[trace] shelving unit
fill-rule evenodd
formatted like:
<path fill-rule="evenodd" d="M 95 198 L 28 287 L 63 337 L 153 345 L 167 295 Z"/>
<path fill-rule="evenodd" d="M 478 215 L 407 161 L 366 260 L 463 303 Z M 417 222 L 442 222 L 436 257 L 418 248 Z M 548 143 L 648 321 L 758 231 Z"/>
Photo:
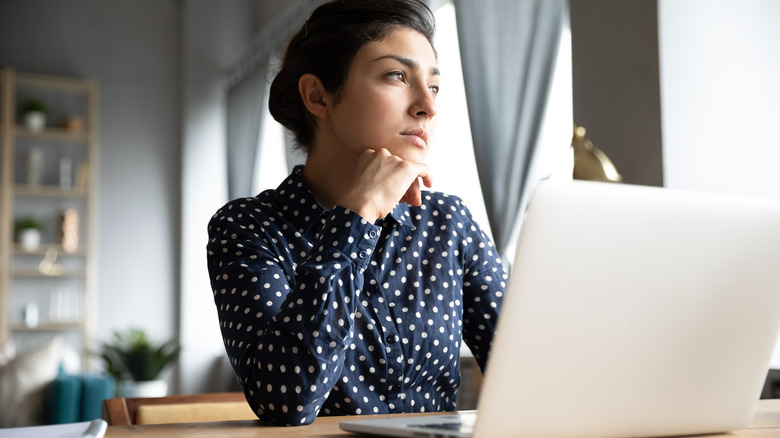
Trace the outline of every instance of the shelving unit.
<path fill-rule="evenodd" d="M 0 344 L 12 338 L 21 351 L 26 345 L 39 342 L 42 337 L 58 334 L 83 353 L 83 363 L 88 365 L 87 352 L 95 346 L 95 290 L 96 278 L 94 242 L 95 230 L 95 192 L 94 177 L 97 161 L 97 85 L 96 80 L 24 73 L 5 67 L 0 74 L 0 131 L 1 135 L 0 154 Z M 44 226 L 40 245 L 31 249 L 20 244 L 14 229 L 15 221 L 28 216 L 35 216 Z M 44 101 L 48 106 L 47 121 L 43 129 L 31 129 L 24 124 L 19 104 L 34 98 Z M 63 231 L 62 216 L 66 210 L 75 220 L 69 232 Z M 67 244 L 62 236 L 76 231 L 77 245 Z M 31 165 L 33 155 L 37 155 L 35 165 Z"/>

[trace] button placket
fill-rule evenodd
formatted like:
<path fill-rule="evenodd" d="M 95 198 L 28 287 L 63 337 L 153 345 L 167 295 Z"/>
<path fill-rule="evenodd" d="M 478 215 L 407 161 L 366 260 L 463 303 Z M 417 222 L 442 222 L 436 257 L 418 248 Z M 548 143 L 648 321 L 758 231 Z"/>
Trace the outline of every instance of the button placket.
<path fill-rule="evenodd" d="M 404 359 L 399 362 L 396 358 L 403 357 L 399 334 L 387 303 L 386 294 L 378 280 L 372 283 L 369 279 L 374 275 L 366 275 L 367 284 L 366 288 L 369 292 L 368 297 L 382 331 L 381 346 L 386 356 L 386 369 L 387 401 L 390 412 L 404 412 L 404 405 L 403 386 L 402 386 L 404 371 L 403 367 Z"/>

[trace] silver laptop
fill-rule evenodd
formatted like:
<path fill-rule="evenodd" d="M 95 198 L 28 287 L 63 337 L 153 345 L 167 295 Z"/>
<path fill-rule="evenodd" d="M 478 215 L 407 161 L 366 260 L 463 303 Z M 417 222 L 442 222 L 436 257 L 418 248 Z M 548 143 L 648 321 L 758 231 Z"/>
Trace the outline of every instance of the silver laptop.
<path fill-rule="evenodd" d="M 459 414 L 401 419 L 343 421 L 342 429 L 354 432 L 405 437 L 629 437 L 701 434 L 743 429 L 751 421 L 767 372 L 780 325 L 780 202 L 607 183 L 543 181 L 536 189 L 527 210 L 476 413 L 466 413 L 473 430 L 461 430 Z"/>

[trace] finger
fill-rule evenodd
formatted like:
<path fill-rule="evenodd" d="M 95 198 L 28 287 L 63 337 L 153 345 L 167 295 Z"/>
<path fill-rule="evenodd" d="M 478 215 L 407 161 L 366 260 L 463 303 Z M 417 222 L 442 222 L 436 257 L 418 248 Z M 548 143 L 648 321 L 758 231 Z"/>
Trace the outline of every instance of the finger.
<path fill-rule="evenodd" d="M 430 174 L 430 169 L 428 165 L 424 163 L 417 163 L 417 167 L 418 177 L 422 179 L 422 182 L 426 187 L 431 188 L 433 185 L 433 177 L 431 173 Z"/>
<path fill-rule="evenodd" d="M 421 191 L 419 179 L 415 178 L 413 182 L 407 191 L 402 198 L 402 202 L 405 202 L 410 205 L 417 206 L 421 205 L 422 200 L 421 197 Z"/>
<path fill-rule="evenodd" d="M 421 176 L 422 181 L 425 186 L 425 187 L 429 188 L 433 187 L 433 179 L 431 175 L 429 174 L 424 175 L 426 176 Z"/>

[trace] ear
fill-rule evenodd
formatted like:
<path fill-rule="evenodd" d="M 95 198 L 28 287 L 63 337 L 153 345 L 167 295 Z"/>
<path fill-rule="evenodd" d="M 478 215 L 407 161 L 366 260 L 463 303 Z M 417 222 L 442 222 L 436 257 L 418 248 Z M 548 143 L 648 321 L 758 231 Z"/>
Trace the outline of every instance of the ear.
<path fill-rule="evenodd" d="M 298 82 L 298 89 L 304 104 L 310 113 L 317 118 L 324 119 L 328 117 L 328 103 L 327 94 L 321 81 L 317 76 L 308 73 L 301 76 Z"/>

